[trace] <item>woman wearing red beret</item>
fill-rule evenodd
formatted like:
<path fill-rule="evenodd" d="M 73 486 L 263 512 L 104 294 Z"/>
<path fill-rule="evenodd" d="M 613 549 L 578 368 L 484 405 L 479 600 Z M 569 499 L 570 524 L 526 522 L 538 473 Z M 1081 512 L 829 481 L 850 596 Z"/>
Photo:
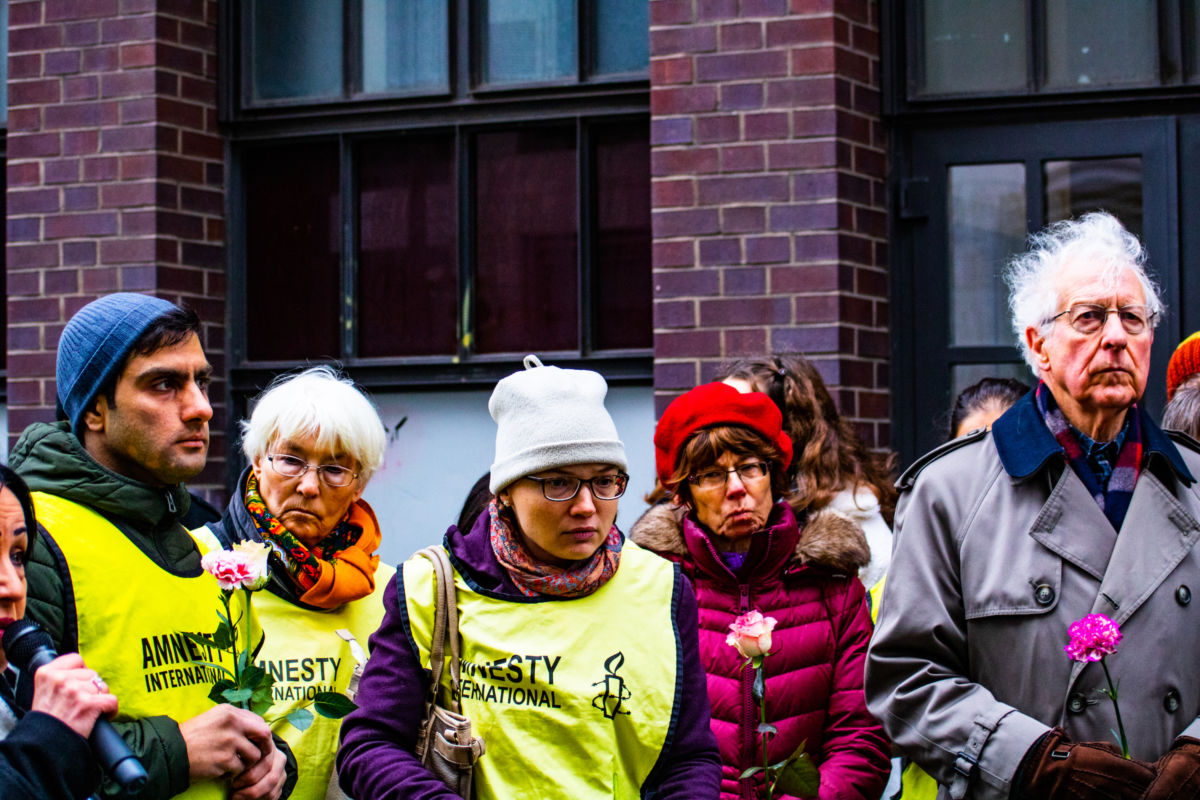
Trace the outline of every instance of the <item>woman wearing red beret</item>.
<path fill-rule="evenodd" d="M 785 499 L 792 442 L 782 430 L 781 413 L 766 395 L 712 382 L 678 397 L 664 413 L 655 431 L 656 465 L 660 482 L 674 492 L 674 504 L 655 507 L 635 525 L 630 538 L 680 565 L 695 587 L 699 616 L 700 650 L 723 767 L 721 798 L 728 800 L 766 797 L 761 774 L 742 781 L 742 771 L 762 764 L 759 710 L 751 695 L 753 671 L 726 638 L 734 618 L 754 609 L 777 620 L 764 666 L 766 681 L 766 720 L 778 730 L 767 746 L 769 763 L 786 759 L 802 743 L 820 771 L 819 798 L 879 798 L 889 772 L 889 746 L 882 729 L 866 709 L 863 688 L 864 665 L 871 624 L 857 572 L 870 556 L 861 528 L 835 512 L 823 511 L 799 522 Z"/>

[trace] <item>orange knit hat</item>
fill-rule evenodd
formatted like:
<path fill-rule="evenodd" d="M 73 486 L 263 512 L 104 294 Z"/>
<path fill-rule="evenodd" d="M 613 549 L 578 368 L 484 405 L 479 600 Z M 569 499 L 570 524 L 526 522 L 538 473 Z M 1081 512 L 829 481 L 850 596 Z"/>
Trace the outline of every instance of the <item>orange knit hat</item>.
<path fill-rule="evenodd" d="M 1168 401 L 1172 398 L 1178 386 L 1191 376 L 1200 372 L 1200 330 L 1182 341 L 1175 350 L 1168 363 L 1166 383 Z"/>

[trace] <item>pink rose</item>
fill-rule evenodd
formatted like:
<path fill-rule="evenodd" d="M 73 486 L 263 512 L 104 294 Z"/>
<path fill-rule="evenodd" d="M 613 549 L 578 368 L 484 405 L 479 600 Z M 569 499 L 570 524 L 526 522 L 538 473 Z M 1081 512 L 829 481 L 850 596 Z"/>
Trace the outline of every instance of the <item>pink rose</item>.
<path fill-rule="evenodd" d="M 744 657 L 751 658 L 767 655 L 771 647 L 771 632 L 777 623 L 773 617 L 765 617 L 756 609 L 737 617 L 729 626 L 730 632 L 725 640 L 727 644 L 736 648 Z"/>
<path fill-rule="evenodd" d="M 1103 657 L 1115 653 L 1122 637 L 1118 627 L 1112 620 L 1101 614 L 1090 614 L 1070 625 L 1068 629 L 1069 643 L 1063 649 L 1072 660 L 1083 662 L 1100 661 Z"/>
<path fill-rule="evenodd" d="M 203 569 L 214 577 L 222 590 L 228 591 L 238 588 L 254 590 L 260 589 L 266 584 L 268 576 L 267 559 L 268 547 L 265 543 L 244 542 L 236 544 L 233 550 L 219 550 L 210 552 L 203 556 L 201 564 Z"/>

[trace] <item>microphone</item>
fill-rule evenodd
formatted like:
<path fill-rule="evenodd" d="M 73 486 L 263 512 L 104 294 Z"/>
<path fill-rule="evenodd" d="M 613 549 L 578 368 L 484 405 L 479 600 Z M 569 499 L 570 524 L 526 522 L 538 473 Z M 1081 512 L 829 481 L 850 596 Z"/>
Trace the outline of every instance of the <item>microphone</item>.
<path fill-rule="evenodd" d="M 147 774 L 143 766 L 108 720 L 101 717 L 96 720 L 88 740 L 94 754 L 108 775 L 119 784 L 127 794 L 138 794 L 147 782 Z M 28 620 L 18 620 L 7 627 L 4 632 L 2 643 L 8 661 L 32 681 L 33 673 L 59 656 L 50 637 L 36 622 Z"/>

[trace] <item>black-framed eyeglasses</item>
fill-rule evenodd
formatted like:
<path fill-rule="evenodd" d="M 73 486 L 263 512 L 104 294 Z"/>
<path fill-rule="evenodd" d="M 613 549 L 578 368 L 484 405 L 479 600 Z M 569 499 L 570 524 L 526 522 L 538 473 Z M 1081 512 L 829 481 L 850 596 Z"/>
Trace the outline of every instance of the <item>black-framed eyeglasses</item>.
<path fill-rule="evenodd" d="M 310 469 L 316 469 L 319 480 L 331 488 L 341 488 L 347 486 L 358 477 L 358 473 L 346 467 L 335 464 L 316 465 L 294 456 L 283 454 L 268 454 L 267 458 L 273 471 L 282 476 L 290 478 L 302 477 Z"/>
<path fill-rule="evenodd" d="M 688 482 L 702 489 L 714 489 L 725 486 L 728 481 L 729 474 L 736 472 L 743 482 L 752 482 L 762 480 L 770 475 L 770 464 L 766 462 L 750 462 L 728 470 L 717 468 L 708 469 L 688 476 Z"/>
<path fill-rule="evenodd" d="M 1153 322 L 1156 315 L 1145 305 L 1127 305 L 1115 309 L 1097 304 L 1081 303 L 1075 304 L 1047 319 L 1045 323 L 1051 323 L 1066 315 L 1071 328 L 1084 335 L 1093 335 L 1103 328 L 1109 314 L 1116 314 L 1126 332 L 1131 335 L 1138 335 L 1145 332 Z"/>
<path fill-rule="evenodd" d="M 568 501 L 575 498 L 583 484 L 587 484 L 593 497 L 600 500 L 616 500 L 624 494 L 628 484 L 629 476 L 623 473 L 601 475 L 586 479 L 568 476 L 539 477 L 526 475 L 526 479 L 539 483 L 544 497 L 549 500 L 559 502 Z"/>

